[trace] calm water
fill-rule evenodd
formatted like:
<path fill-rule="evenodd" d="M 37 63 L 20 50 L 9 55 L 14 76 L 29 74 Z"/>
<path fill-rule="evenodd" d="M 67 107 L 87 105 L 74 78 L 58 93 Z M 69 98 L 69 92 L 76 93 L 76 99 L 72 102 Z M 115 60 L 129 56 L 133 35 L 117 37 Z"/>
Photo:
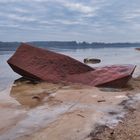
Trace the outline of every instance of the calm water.
<path fill-rule="evenodd" d="M 101 63 L 94 65 L 96 64 L 90 65 L 93 66 L 101 66 L 115 64 L 133 64 L 140 65 L 140 51 L 134 50 L 136 49 L 132 47 L 130 48 L 112 48 L 94 49 L 86 49 L 68 50 L 54 50 L 57 52 L 65 54 L 75 58 L 76 59 L 82 62 L 84 58 L 97 58 L 101 59 Z M 8 59 L 14 52 L 5 51 L 1 51 L 0 54 L 0 90 L 1 90 L 6 87 L 6 86 L 10 84 L 16 79 L 20 77 L 20 76 L 13 72 L 6 62 Z"/>
<path fill-rule="evenodd" d="M 132 47 L 130 48 L 111 48 L 95 49 L 86 49 L 70 50 L 71 51 L 67 50 L 63 51 L 63 53 L 60 49 L 59 53 L 60 51 L 61 53 L 69 55 L 81 61 L 82 62 L 84 58 L 97 58 L 101 59 L 102 62 L 96 65 L 90 65 L 93 66 L 99 66 L 114 64 L 134 64 L 139 65 L 140 63 L 140 51 L 134 50 L 136 49 Z"/>

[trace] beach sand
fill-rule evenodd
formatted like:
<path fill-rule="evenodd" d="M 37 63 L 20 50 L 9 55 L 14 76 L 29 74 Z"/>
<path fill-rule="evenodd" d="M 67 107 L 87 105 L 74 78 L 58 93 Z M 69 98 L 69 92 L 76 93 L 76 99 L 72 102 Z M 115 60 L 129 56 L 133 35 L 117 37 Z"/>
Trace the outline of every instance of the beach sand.
<path fill-rule="evenodd" d="M 23 81 L 19 80 L 15 82 L 10 86 L 0 92 L 0 140 L 123 140 L 127 139 L 136 140 L 140 139 L 140 126 L 139 122 L 140 111 L 139 107 L 140 95 L 140 67 L 137 67 L 134 74 L 133 78 L 129 82 L 125 88 L 119 89 L 103 88 L 99 88 L 87 86 L 76 84 L 66 85 L 62 84 L 40 83 L 32 83 L 29 81 Z"/>

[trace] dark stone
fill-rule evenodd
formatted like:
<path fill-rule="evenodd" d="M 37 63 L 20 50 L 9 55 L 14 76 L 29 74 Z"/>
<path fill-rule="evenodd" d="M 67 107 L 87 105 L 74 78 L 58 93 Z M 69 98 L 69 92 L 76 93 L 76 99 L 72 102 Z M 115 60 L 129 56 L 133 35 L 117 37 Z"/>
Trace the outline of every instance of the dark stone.
<path fill-rule="evenodd" d="M 140 48 L 136 48 L 134 49 L 140 51 Z"/>
<path fill-rule="evenodd" d="M 100 59 L 92 58 L 91 59 L 85 58 L 84 61 L 84 63 L 87 63 L 85 64 L 89 63 L 93 64 L 100 63 L 102 61 Z"/>

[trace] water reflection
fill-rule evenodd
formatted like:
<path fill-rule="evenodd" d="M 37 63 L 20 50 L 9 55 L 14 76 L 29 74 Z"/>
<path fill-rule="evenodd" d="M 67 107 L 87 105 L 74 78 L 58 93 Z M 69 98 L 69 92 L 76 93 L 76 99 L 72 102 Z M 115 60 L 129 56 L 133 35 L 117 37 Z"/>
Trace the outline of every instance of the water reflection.
<path fill-rule="evenodd" d="M 39 105 L 41 105 L 45 102 L 51 102 L 49 101 L 53 102 L 53 97 L 52 95 L 61 87 L 63 86 L 59 84 L 55 85 L 57 84 L 55 84 L 43 82 L 39 83 L 34 81 L 30 81 L 23 78 L 21 78 L 16 80 L 15 80 L 11 89 L 10 96 L 16 99 L 20 104 L 30 108 L 35 107 Z"/>

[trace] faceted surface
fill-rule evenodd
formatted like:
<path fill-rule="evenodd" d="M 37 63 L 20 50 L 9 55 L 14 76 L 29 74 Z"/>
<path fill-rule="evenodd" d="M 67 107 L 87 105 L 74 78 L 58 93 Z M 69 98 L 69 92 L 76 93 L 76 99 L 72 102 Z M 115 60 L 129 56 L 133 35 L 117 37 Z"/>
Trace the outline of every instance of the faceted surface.
<path fill-rule="evenodd" d="M 128 81 L 131 77 L 134 71 L 135 67 L 136 66 L 130 65 L 115 65 L 103 67 L 101 67 L 94 69 L 72 58 L 68 56 L 57 53 L 44 49 L 38 48 L 25 44 L 21 44 L 21 45 L 17 50 L 13 56 L 8 60 L 8 63 L 14 71 L 26 78 L 36 80 L 49 81 L 47 82 L 57 83 L 61 82 L 70 83 L 79 83 L 92 86 L 104 86 L 119 87 L 123 87 Z"/>
<path fill-rule="evenodd" d="M 9 65 L 11 66 L 14 71 L 25 77 L 30 79 L 43 80 L 53 82 L 59 82 L 64 80 L 67 75 L 72 74 L 84 73 L 90 71 L 94 69 L 90 67 L 68 56 L 67 56 L 43 49 L 34 47 L 26 44 L 21 44 L 21 45 L 17 50 L 13 56 L 8 60 Z"/>
<path fill-rule="evenodd" d="M 134 71 L 135 67 L 136 66 L 130 65 L 111 65 L 113 66 L 109 66 L 97 68 L 98 69 L 88 72 L 87 72 L 83 74 L 77 74 L 70 76 L 67 77 L 67 80 L 75 83 L 81 83 L 93 86 L 106 86 L 119 87 L 123 87 L 126 83 L 131 77 Z"/>

